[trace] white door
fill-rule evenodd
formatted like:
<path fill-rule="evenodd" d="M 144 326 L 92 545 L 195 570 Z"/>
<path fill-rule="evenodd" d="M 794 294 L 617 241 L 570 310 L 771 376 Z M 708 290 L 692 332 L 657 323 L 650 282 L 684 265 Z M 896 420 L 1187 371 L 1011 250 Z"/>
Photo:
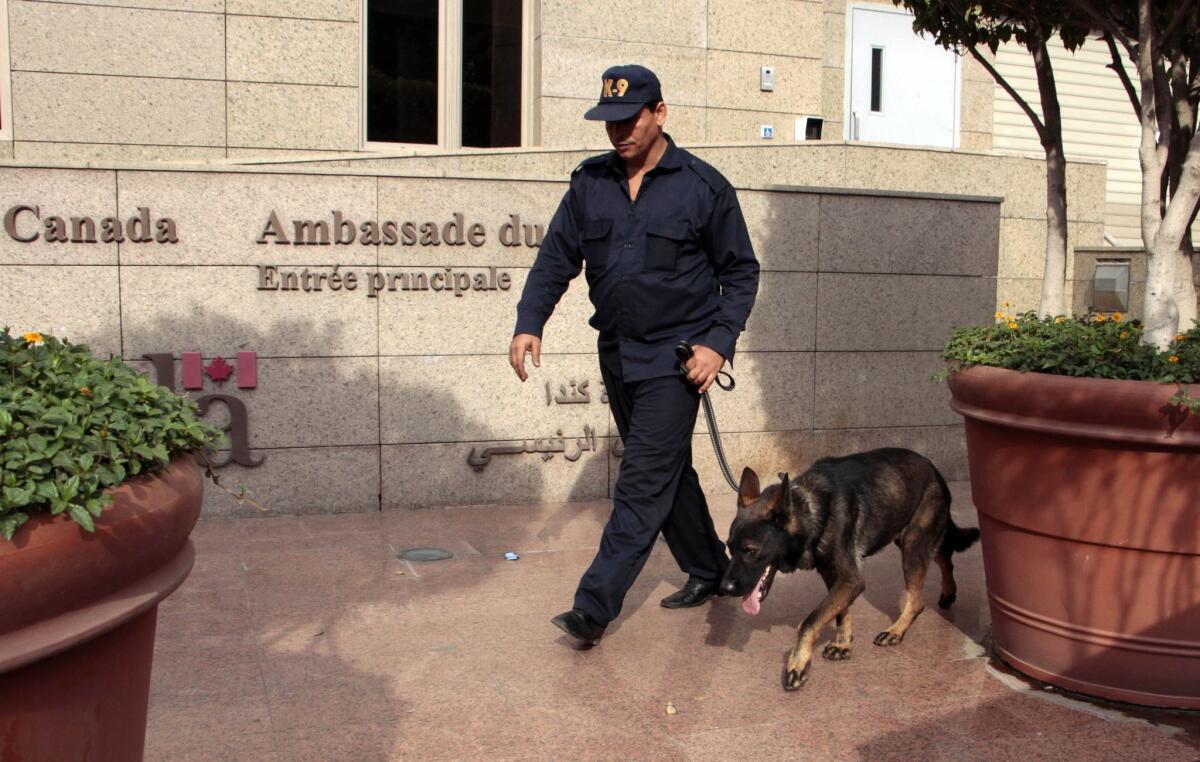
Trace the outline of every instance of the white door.
<path fill-rule="evenodd" d="M 912 15 L 887 8 L 850 7 L 849 12 L 849 90 L 846 138 L 852 140 L 954 148 L 958 145 L 959 65 L 957 56 L 936 44 L 930 36 L 919 36 L 912 31 Z"/>

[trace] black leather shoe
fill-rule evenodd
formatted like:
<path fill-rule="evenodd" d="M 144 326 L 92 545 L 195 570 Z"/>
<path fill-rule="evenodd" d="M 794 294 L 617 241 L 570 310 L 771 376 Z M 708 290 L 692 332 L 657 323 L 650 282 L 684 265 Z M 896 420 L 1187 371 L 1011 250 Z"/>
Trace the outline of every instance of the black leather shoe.
<path fill-rule="evenodd" d="M 664 608 L 673 609 L 694 607 L 702 604 L 718 593 L 718 582 L 706 582 L 698 580 L 689 580 L 680 590 L 662 599 L 660 603 Z"/>
<path fill-rule="evenodd" d="M 552 618 L 551 622 L 572 638 L 584 645 L 594 645 L 599 642 L 606 628 L 598 624 L 588 615 L 580 609 L 572 609 Z"/>

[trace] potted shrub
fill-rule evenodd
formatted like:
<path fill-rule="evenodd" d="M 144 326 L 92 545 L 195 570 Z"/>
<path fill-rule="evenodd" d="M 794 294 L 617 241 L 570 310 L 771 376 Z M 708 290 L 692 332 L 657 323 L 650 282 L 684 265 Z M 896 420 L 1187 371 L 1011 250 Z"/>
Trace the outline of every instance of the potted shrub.
<path fill-rule="evenodd" d="M 1149 705 L 1200 708 L 1200 438 L 1199 334 L 1193 326 L 1197 311 L 1191 230 L 1200 197 L 1200 142 L 1197 138 L 1196 73 L 1200 68 L 1200 3 L 1153 0 L 1116 1 L 896 0 L 915 12 L 915 29 L 932 33 L 939 44 L 973 54 L 1020 104 L 1033 123 L 1046 150 L 1048 242 L 1041 314 L 999 312 L 996 326 L 958 328 L 945 349 L 953 408 L 964 416 L 973 499 L 978 509 L 995 648 L 1002 658 L 1035 677 L 1088 694 Z M 1062 170 L 1060 111 L 1047 44 L 1053 38 L 1073 50 L 1087 35 L 1104 42 L 1141 128 L 1139 155 L 1142 171 L 1141 231 L 1148 267 L 1143 321 L 1125 321 L 1122 315 L 1057 316 L 1062 303 L 1051 298 L 1061 280 L 1066 196 Z M 1041 102 L 1041 117 L 1012 90 L 978 50 L 1012 40 L 1033 55 Z"/>
<path fill-rule="evenodd" d="M 192 453 L 217 443 L 221 432 L 197 420 L 195 404 L 151 382 L 118 359 L 98 360 L 84 346 L 33 333 L 14 337 L 6 327 L 0 333 L 0 736 L 7 759 L 140 759 L 143 747 L 157 604 L 179 586 L 192 568 L 193 550 L 188 536 L 199 516 L 203 476 Z"/>
<path fill-rule="evenodd" d="M 978 511 L 994 645 L 999 656 L 1023 672 L 1056 685 L 1105 698 L 1158 706 L 1200 708 L 1200 421 L 1191 411 L 1200 392 L 1200 328 L 1176 335 L 1165 351 L 1142 341 L 1142 324 L 1103 314 L 1066 319 L 1000 313 L 996 326 L 957 328 L 945 351 L 953 408 L 965 417 L 972 496 Z"/>

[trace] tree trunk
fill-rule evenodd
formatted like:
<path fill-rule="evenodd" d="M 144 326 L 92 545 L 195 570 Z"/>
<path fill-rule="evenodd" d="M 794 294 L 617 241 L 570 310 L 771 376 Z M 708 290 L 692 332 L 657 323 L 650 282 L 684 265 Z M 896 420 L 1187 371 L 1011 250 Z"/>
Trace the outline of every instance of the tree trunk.
<path fill-rule="evenodd" d="M 1066 162 L 1062 138 L 1061 115 L 1052 65 L 1044 41 L 1039 41 L 1029 46 L 1034 60 L 1045 128 L 1040 135 L 1046 158 L 1047 186 L 1046 196 L 1047 224 L 1045 257 L 1040 309 L 1040 314 L 1051 316 L 1069 313 L 1065 292 L 1067 255 L 1067 233 Z"/>
<path fill-rule="evenodd" d="M 1045 264 L 1040 305 L 1040 313 L 1045 316 L 1065 315 L 1069 313 L 1066 302 L 1065 290 L 1067 255 L 1066 161 L 1061 142 L 1061 132 L 1057 132 L 1058 144 L 1046 150 L 1047 192 L 1047 218 Z"/>
<path fill-rule="evenodd" d="M 1159 145 L 1160 107 L 1155 80 L 1157 68 L 1160 64 L 1154 53 L 1157 32 L 1152 15 L 1151 0 L 1138 0 L 1139 38 L 1137 65 L 1141 87 L 1140 100 L 1141 139 L 1139 147 L 1142 181 L 1141 210 L 1141 232 L 1147 256 L 1147 279 L 1145 288 L 1144 323 L 1144 341 L 1165 350 L 1177 332 L 1179 315 L 1175 300 L 1174 265 L 1182 235 L 1182 228 L 1172 246 L 1161 236 L 1163 223 L 1162 209 L 1165 161 L 1165 150 L 1161 154 Z M 1162 125 L 1163 137 L 1169 137 L 1170 125 Z"/>
<path fill-rule="evenodd" d="M 1185 331 L 1192 327 L 1197 318 L 1197 293 L 1195 283 L 1194 260 L 1194 253 L 1190 233 L 1186 233 L 1176 257 L 1176 300 L 1179 317 L 1179 330 Z"/>

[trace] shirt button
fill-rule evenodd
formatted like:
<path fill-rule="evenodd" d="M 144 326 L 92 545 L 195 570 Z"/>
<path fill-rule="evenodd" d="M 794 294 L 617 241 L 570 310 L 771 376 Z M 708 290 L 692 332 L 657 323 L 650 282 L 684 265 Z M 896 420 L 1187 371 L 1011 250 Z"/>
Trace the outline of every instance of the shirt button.
<path fill-rule="evenodd" d="M 624 248 L 628 249 L 632 248 L 632 243 L 625 243 L 624 246 Z"/>

